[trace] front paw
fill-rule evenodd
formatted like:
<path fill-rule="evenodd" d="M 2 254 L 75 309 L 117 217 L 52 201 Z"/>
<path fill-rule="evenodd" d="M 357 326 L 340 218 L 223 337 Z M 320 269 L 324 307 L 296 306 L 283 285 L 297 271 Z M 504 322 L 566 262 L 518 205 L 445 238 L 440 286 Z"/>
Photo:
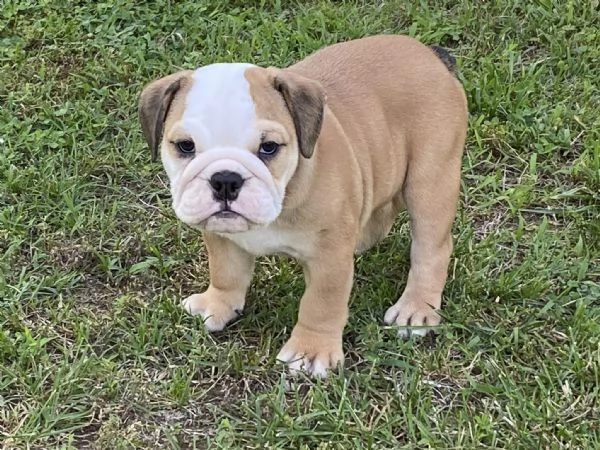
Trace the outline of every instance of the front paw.
<path fill-rule="evenodd" d="M 240 315 L 242 311 L 244 304 L 243 300 L 232 301 L 231 296 L 216 290 L 209 287 L 207 291 L 201 294 L 195 294 L 188 297 L 182 302 L 183 309 L 192 315 L 200 315 L 204 320 L 204 324 L 207 330 L 212 331 L 219 331 L 223 329 L 225 325 Z"/>
<path fill-rule="evenodd" d="M 326 377 L 328 369 L 333 368 L 339 364 L 343 365 L 344 358 L 341 333 L 333 336 L 329 334 L 321 333 L 309 330 L 303 327 L 296 325 L 290 338 L 278 354 L 277 359 L 287 364 L 292 374 L 301 371 L 306 372 L 312 376 L 322 378 Z"/>
<path fill-rule="evenodd" d="M 424 336 L 440 323 L 440 317 L 433 305 L 440 305 L 440 300 L 436 299 L 430 303 L 419 297 L 414 297 L 406 295 L 402 295 L 398 302 L 388 309 L 385 314 L 384 319 L 385 323 L 390 324 L 394 323 L 399 326 L 399 334 L 404 337 L 417 336 Z"/>

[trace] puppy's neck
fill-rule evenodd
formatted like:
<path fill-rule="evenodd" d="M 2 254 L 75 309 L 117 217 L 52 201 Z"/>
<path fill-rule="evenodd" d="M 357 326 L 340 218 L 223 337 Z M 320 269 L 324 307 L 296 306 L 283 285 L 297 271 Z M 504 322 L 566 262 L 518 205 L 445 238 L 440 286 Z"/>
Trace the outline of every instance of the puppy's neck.
<path fill-rule="evenodd" d="M 282 212 L 279 217 L 278 221 L 285 222 L 290 221 L 294 222 L 299 210 L 306 208 L 306 204 L 311 196 L 311 188 L 314 184 L 313 179 L 315 175 L 315 167 L 318 156 L 319 146 L 318 141 L 315 147 L 314 152 L 311 158 L 306 158 L 299 156 L 298 165 L 293 177 L 287 185 Z"/>
<path fill-rule="evenodd" d="M 327 155 L 320 153 L 327 150 L 327 143 L 323 142 L 323 136 L 327 134 L 331 135 L 336 133 L 339 123 L 334 113 L 330 110 L 328 106 L 325 106 L 322 128 L 313 153 L 310 158 L 306 158 L 299 156 L 298 166 L 294 175 L 287 186 L 282 212 L 277 220 L 280 224 L 291 223 L 295 223 L 302 218 L 310 220 L 311 213 L 313 209 L 309 203 L 310 199 L 314 200 L 320 194 L 313 191 L 318 184 L 314 178 L 320 176 L 326 176 L 318 166 L 325 166 L 330 168 L 328 170 L 335 172 L 339 167 L 331 167 L 323 161 L 327 159 Z M 339 161 L 339 165 L 346 164 L 342 161 Z M 331 173 L 332 177 L 337 175 Z"/>

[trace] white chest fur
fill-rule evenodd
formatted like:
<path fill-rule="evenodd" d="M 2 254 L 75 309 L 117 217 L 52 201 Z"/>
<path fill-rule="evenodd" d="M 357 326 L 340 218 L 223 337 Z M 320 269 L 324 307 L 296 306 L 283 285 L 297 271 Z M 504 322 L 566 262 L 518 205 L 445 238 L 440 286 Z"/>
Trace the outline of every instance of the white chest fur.
<path fill-rule="evenodd" d="M 223 236 L 231 240 L 248 252 L 256 256 L 283 253 L 298 259 L 303 259 L 310 253 L 311 241 L 307 233 L 290 230 L 283 230 L 274 226 L 269 227 L 252 230 L 240 233 L 230 234 L 224 234 Z"/>

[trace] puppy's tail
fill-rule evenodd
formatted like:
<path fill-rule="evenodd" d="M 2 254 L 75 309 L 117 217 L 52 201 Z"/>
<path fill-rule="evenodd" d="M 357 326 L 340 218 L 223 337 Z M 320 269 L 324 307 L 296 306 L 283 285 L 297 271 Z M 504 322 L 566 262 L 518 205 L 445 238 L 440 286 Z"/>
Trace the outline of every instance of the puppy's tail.
<path fill-rule="evenodd" d="M 457 70 L 456 61 L 454 57 L 444 48 L 440 46 L 436 45 L 430 45 L 429 47 L 438 57 L 444 64 L 451 73 L 456 77 L 457 75 Z"/>

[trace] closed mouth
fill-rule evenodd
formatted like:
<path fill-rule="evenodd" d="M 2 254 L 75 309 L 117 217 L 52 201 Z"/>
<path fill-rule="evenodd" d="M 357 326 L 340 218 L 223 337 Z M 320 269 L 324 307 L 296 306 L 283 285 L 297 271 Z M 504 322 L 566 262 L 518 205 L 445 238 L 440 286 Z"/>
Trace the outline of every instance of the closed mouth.
<path fill-rule="evenodd" d="M 223 209 L 213 214 L 212 217 L 223 219 L 232 219 L 238 217 L 242 217 L 237 213 L 229 209 Z"/>
<path fill-rule="evenodd" d="M 226 208 L 219 210 L 208 218 L 225 219 L 225 220 L 232 219 L 241 218 L 249 224 L 253 226 L 259 224 L 241 214 L 231 210 L 228 206 Z"/>

